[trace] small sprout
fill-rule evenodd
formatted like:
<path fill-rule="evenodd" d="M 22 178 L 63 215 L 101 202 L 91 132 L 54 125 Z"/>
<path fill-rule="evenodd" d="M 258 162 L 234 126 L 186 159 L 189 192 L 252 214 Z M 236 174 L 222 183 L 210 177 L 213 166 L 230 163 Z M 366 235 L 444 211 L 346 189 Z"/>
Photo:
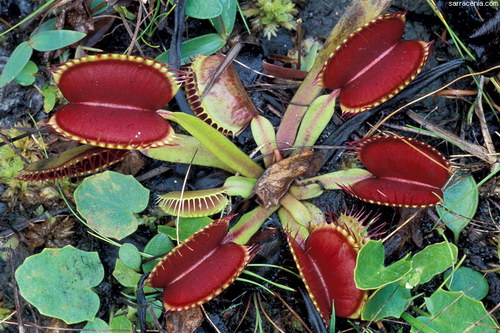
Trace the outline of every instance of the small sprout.
<path fill-rule="evenodd" d="M 118 162 L 124 159 L 130 152 L 126 150 L 112 149 L 84 145 L 64 152 L 56 157 L 39 160 L 26 166 L 20 174 L 16 178 L 20 180 L 31 181 L 43 181 L 89 174 L 94 173 Z"/>
<path fill-rule="evenodd" d="M 170 215 L 189 218 L 194 217 L 200 217 L 209 216 L 220 212 L 228 205 L 228 200 L 223 188 L 214 189 L 191 191 L 186 191 L 182 192 L 178 191 L 165 194 L 158 197 L 158 204 L 166 213 Z"/>
<path fill-rule="evenodd" d="M 443 196 L 442 188 L 445 184 L 450 174 L 450 164 L 436 149 L 422 142 L 410 138 L 394 137 L 378 137 L 361 140 L 355 143 L 358 157 L 365 166 L 367 170 L 371 172 L 373 176 L 348 186 L 342 186 L 348 193 L 364 201 L 381 205 L 403 207 L 426 207 L 438 204 Z"/>
<path fill-rule="evenodd" d="M 186 81 L 185 88 L 187 99 L 195 115 L 226 135 L 236 135 L 241 132 L 258 113 L 256 108 L 250 99 L 234 67 L 230 64 L 216 80 L 214 84 L 202 99 L 202 95 L 213 77 L 219 66 L 224 60 L 224 56 L 220 55 L 209 56 L 199 55 L 191 65 Z"/>
<path fill-rule="evenodd" d="M 370 109 L 383 103 L 397 94 L 412 81 L 421 70 L 427 60 L 431 44 L 420 41 L 402 41 L 406 12 L 385 15 L 368 23 L 351 34 L 339 45 L 326 61 L 316 80 L 319 85 L 331 89 L 340 94 L 339 98 L 342 111 L 348 113 L 359 113 Z"/>
<path fill-rule="evenodd" d="M 297 10 L 294 4 L 291 0 L 256 0 L 253 5 L 245 6 L 243 12 L 246 17 L 254 17 L 251 21 L 253 30 L 263 30 L 264 36 L 269 39 L 276 35 L 278 28 L 281 27 L 291 30 L 295 29 L 296 25 L 293 16 L 297 14 Z"/>
<path fill-rule="evenodd" d="M 289 233 L 288 240 L 290 248 L 302 279 L 315 306 L 321 315 L 325 323 L 328 324 L 332 310 L 332 303 L 335 303 L 335 316 L 350 318 L 359 318 L 361 309 L 367 298 L 367 292 L 357 288 L 354 279 L 354 271 L 359 250 L 364 245 L 364 239 L 361 235 L 363 217 L 342 215 L 336 221 L 314 226 L 305 242 L 296 241 Z"/>
<path fill-rule="evenodd" d="M 175 137 L 171 127 L 156 111 L 168 103 L 178 90 L 178 83 L 165 65 L 154 60 L 139 57 L 115 54 L 96 55 L 72 60 L 60 66 L 54 71 L 54 79 L 63 94 L 70 103 L 59 109 L 49 122 L 53 129 L 64 136 L 82 143 L 108 148 L 127 149 L 138 149 L 153 148 L 171 144 Z"/>
<path fill-rule="evenodd" d="M 228 287 L 240 274 L 250 260 L 250 251 L 248 247 L 231 242 L 227 237 L 229 222 L 232 217 L 228 216 L 215 221 L 196 233 L 165 256 L 153 270 L 145 283 L 154 288 L 163 288 L 163 300 L 166 311 L 180 311 L 192 308 L 207 302 L 215 297 Z"/>

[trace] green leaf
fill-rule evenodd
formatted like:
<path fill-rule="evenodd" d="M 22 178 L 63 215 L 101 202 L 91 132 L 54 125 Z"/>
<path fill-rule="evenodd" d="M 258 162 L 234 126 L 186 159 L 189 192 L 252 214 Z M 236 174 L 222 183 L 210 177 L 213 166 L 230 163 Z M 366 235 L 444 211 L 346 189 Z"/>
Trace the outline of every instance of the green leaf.
<path fill-rule="evenodd" d="M 26 42 L 24 42 L 18 45 L 9 58 L 6 64 L 0 77 L 0 87 L 2 87 L 13 80 L 23 69 L 29 61 L 33 51 L 32 47 Z"/>
<path fill-rule="evenodd" d="M 186 15 L 193 18 L 202 19 L 207 19 L 216 17 L 221 15 L 223 7 L 222 6 L 220 0 L 186 0 Z M 175 3 L 174 0 L 170 0 L 171 5 Z"/>
<path fill-rule="evenodd" d="M 291 193 L 299 200 L 307 200 L 319 196 L 326 190 L 335 190 L 340 189 L 339 183 L 340 184 L 347 186 L 372 176 L 370 172 L 364 169 L 354 168 L 337 171 L 314 177 L 296 181 L 296 185 L 291 186 L 290 189 Z"/>
<path fill-rule="evenodd" d="M 56 23 L 57 25 L 57 18 L 53 18 L 51 19 L 50 19 L 41 24 L 38 28 L 32 31 L 30 35 L 30 38 L 39 33 L 50 30 L 57 30 Z"/>
<path fill-rule="evenodd" d="M 318 54 L 318 50 L 319 50 L 321 45 L 318 41 L 314 41 L 310 49 L 309 50 L 308 54 L 305 59 L 306 60 L 301 63 L 301 70 L 306 71 L 312 70 L 311 69 Z"/>
<path fill-rule="evenodd" d="M 294 146 L 310 146 L 314 145 L 319 137 L 330 121 L 333 116 L 335 107 L 336 93 L 330 93 L 332 94 L 320 96 L 314 100 L 308 108 L 301 122 L 295 141 Z"/>
<path fill-rule="evenodd" d="M 134 214 L 140 212 L 146 208 L 149 200 L 149 190 L 143 187 L 134 177 L 110 171 L 88 177 L 79 185 L 74 194 L 75 201 L 79 212 L 86 219 L 88 224 L 107 237 L 111 237 L 119 240 L 135 232 L 138 226 L 138 221 Z"/>
<path fill-rule="evenodd" d="M 132 329 L 133 328 L 132 323 L 126 316 L 126 312 L 122 310 L 118 310 L 114 315 L 111 320 L 110 327 L 111 330 L 121 330 L 127 332 L 133 332 Z"/>
<path fill-rule="evenodd" d="M 140 151 L 147 156 L 156 159 L 173 163 L 178 163 L 191 164 L 218 168 L 233 173 L 237 172 L 222 162 L 194 137 L 188 135 L 176 134 L 177 138 L 175 146 L 167 146 L 159 148 L 149 149 Z"/>
<path fill-rule="evenodd" d="M 111 7 L 107 4 L 109 2 L 106 0 L 93 0 L 91 5 L 91 9 L 93 10 L 104 3 L 105 5 L 98 11 L 93 13 L 94 16 L 99 14 L 107 10 L 107 9 Z"/>
<path fill-rule="evenodd" d="M 35 78 L 34 74 L 38 72 L 38 68 L 36 64 L 32 61 L 28 61 L 28 62 L 22 70 L 15 78 L 16 83 L 21 84 L 19 85 L 27 86 L 32 84 L 35 82 Z"/>
<path fill-rule="evenodd" d="M 439 333 L 450 333 L 463 332 L 472 326 L 473 328 L 468 331 L 472 333 L 485 332 L 497 332 L 498 326 L 488 313 L 481 302 L 473 299 L 460 292 L 450 292 L 439 289 L 430 297 L 425 299 L 426 307 L 432 316 L 421 316 L 417 318 L 420 322 Z M 412 327 L 412 333 L 418 330 Z"/>
<path fill-rule="evenodd" d="M 259 230 L 262 225 L 279 207 L 279 205 L 266 209 L 265 209 L 260 206 L 255 207 L 255 208 L 241 216 L 238 222 L 232 227 L 230 229 L 228 233 L 228 237 L 231 237 L 235 243 L 240 244 L 246 244 L 255 233 Z"/>
<path fill-rule="evenodd" d="M 331 333 L 335 333 L 336 320 L 335 311 L 335 304 L 336 303 L 332 302 L 332 310 L 330 318 L 329 328 L 329 332 Z"/>
<path fill-rule="evenodd" d="M 376 291 L 368 300 L 362 309 L 361 318 L 368 321 L 376 322 L 382 319 L 390 317 L 399 318 L 411 302 L 411 295 L 410 290 L 403 287 L 397 282 L 388 285 Z"/>
<path fill-rule="evenodd" d="M 487 295 L 489 291 L 489 287 L 488 283 L 483 274 L 472 269 L 467 267 L 459 267 L 455 272 L 452 277 L 448 279 L 448 278 L 452 271 L 452 269 L 447 270 L 445 274 L 446 284 L 447 288 L 451 291 L 462 291 L 468 296 L 474 299 L 479 300 L 483 299 Z"/>
<path fill-rule="evenodd" d="M 257 179 L 253 178 L 244 177 L 238 176 L 231 176 L 226 179 L 223 186 L 226 194 L 230 196 L 240 196 L 244 198 L 248 198 L 252 196 L 253 192 Z"/>
<path fill-rule="evenodd" d="M 160 300 L 157 299 L 147 303 L 151 304 L 150 305 L 152 309 L 154 314 L 155 314 L 156 318 L 159 318 L 163 312 L 163 302 Z M 147 311 L 146 314 L 146 322 L 149 323 L 154 323 L 153 317 L 151 315 L 150 311 Z"/>
<path fill-rule="evenodd" d="M 355 270 L 355 280 L 356 284 L 359 289 L 376 289 L 399 280 L 409 272 L 411 271 L 412 263 L 405 258 L 402 259 L 386 267 L 384 265 L 384 251 L 383 242 L 370 240 L 363 247 L 358 254 L 357 264 Z"/>
<path fill-rule="evenodd" d="M 411 287 L 428 282 L 435 276 L 445 271 L 449 267 L 455 264 L 457 260 L 458 249 L 455 245 L 447 242 L 442 242 L 427 246 L 427 247 L 412 257 L 412 272 L 406 277 L 413 278 L 414 283 L 409 283 Z"/>
<path fill-rule="evenodd" d="M 84 329 L 88 329 L 88 331 L 86 330 L 81 331 L 81 333 L 95 333 L 97 329 L 98 330 L 109 330 L 110 328 L 106 322 L 99 318 L 95 318 L 93 321 L 89 321 L 84 327 Z"/>
<path fill-rule="evenodd" d="M 165 117 L 179 124 L 193 136 L 197 139 L 220 160 L 231 168 L 245 176 L 258 179 L 263 172 L 262 168 L 243 152 L 233 143 L 222 134 L 202 120 L 187 114 L 179 112 L 171 112 Z"/>
<path fill-rule="evenodd" d="M 260 149 L 260 151 L 263 156 L 264 164 L 269 167 L 274 161 L 274 157 L 272 154 L 273 150 L 277 148 L 275 131 L 273 126 L 269 120 L 261 115 L 258 115 L 251 120 L 251 127 L 252 135 L 256 144 Z"/>
<path fill-rule="evenodd" d="M 194 38 L 186 41 L 181 44 L 181 63 L 189 62 L 192 57 L 202 54 L 207 56 L 212 54 L 219 50 L 224 46 L 226 42 L 220 35 L 215 33 L 211 33 Z M 156 60 L 163 62 L 168 63 L 169 53 L 171 51 L 165 51 L 158 56 Z"/>
<path fill-rule="evenodd" d="M 70 45 L 77 42 L 82 39 L 87 35 L 81 32 L 68 30 L 49 30 L 42 32 L 38 33 L 34 36 L 28 41 L 32 48 L 38 51 L 42 51 L 43 52 L 56 50 Z"/>
<path fill-rule="evenodd" d="M 122 260 L 118 259 L 116 261 L 114 270 L 112 274 L 121 285 L 125 287 L 129 287 L 136 288 L 141 277 L 141 275 L 132 269 L 126 266 Z"/>
<path fill-rule="evenodd" d="M 174 245 L 170 238 L 166 235 L 162 233 L 159 233 L 150 240 L 145 247 L 143 252 L 150 255 L 155 256 L 164 255 L 171 251 L 174 247 Z M 154 259 L 156 260 L 149 261 L 143 264 L 142 267 L 144 273 L 150 272 L 156 265 L 161 259 Z"/>
<path fill-rule="evenodd" d="M 57 88 L 53 86 L 48 86 L 43 89 L 40 92 L 44 98 L 44 103 L 43 107 L 45 112 L 48 113 L 54 108 L 56 101 L 56 92 Z"/>
<path fill-rule="evenodd" d="M 219 34 L 225 38 L 231 34 L 233 30 L 236 16 L 237 4 L 237 0 L 220 0 L 222 7 L 222 13 L 217 17 L 210 19 L 211 24 L 212 24 Z M 220 21 L 221 19 L 224 24 L 224 29 L 223 31 Z"/>
<path fill-rule="evenodd" d="M 452 185 L 445 190 L 443 194 L 443 201 L 442 205 L 436 207 L 438 214 L 443 222 L 454 234 L 455 243 L 458 242 L 460 232 L 469 223 L 470 219 L 474 216 L 477 209 L 479 196 L 478 194 L 477 185 L 473 177 L 470 176 L 463 178 L 458 174 L 458 182 L 456 178 L 454 183 L 452 179 Z"/>
<path fill-rule="evenodd" d="M 119 252 L 119 257 L 126 266 L 136 271 L 139 271 L 141 267 L 141 263 L 142 261 L 140 253 L 136 246 L 130 243 L 125 243 L 120 247 Z"/>
<path fill-rule="evenodd" d="M 70 325 L 84 321 L 92 321 L 97 313 L 100 304 L 98 295 L 91 289 L 100 283 L 104 276 L 104 270 L 96 252 L 85 252 L 68 245 L 63 248 L 55 249 L 46 248 L 41 253 L 28 257 L 16 271 L 15 275 L 21 294 L 26 300 L 37 308 L 41 314 L 61 319 Z"/>
<path fill-rule="evenodd" d="M 197 218 L 179 218 L 178 226 L 178 230 L 179 240 L 177 240 L 177 229 L 172 227 L 159 225 L 158 227 L 158 231 L 167 235 L 174 241 L 182 242 L 196 232 L 209 224 L 213 220 L 207 217 L 201 217 Z"/>

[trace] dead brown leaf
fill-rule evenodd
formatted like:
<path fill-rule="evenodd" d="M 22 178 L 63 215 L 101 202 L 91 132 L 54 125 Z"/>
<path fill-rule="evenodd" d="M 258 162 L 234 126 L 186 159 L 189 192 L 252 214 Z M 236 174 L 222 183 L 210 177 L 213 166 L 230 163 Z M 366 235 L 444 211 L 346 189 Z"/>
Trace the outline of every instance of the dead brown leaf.
<path fill-rule="evenodd" d="M 28 222 L 28 231 L 25 236 L 28 241 L 28 249 L 32 252 L 37 248 L 43 246 L 51 248 L 60 248 L 72 243 L 74 231 L 73 229 L 74 221 L 69 217 L 62 219 L 54 217 L 50 217 L 41 223 Z"/>
<path fill-rule="evenodd" d="M 136 175 L 139 171 L 144 165 L 145 163 L 143 159 L 137 153 L 133 152 L 132 153 L 127 155 L 124 160 L 119 163 L 114 169 L 113 167 L 113 171 L 128 175 Z"/>
<path fill-rule="evenodd" d="M 279 201 L 287 192 L 293 180 L 307 172 L 311 165 L 314 155 L 313 149 L 310 148 L 300 153 L 284 159 L 275 163 L 268 168 L 257 181 L 254 190 L 254 194 L 257 198 L 257 202 L 265 209 L 278 205 Z"/>
<path fill-rule="evenodd" d="M 84 0 L 77 0 L 70 2 L 69 6 L 63 10 L 57 21 L 57 28 L 61 29 L 65 26 L 70 26 L 75 30 L 80 32 L 87 33 L 94 30 L 94 24 L 92 16 L 86 3 Z"/>
<path fill-rule="evenodd" d="M 166 328 L 167 332 L 172 333 L 191 333 L 195 331 L 199 327 L 200 327 L 204 319 L 203 314 L 200 307 L 195 307 L 187 310 L 176 312 L 172 312 L 167 316 L 166 321 Z"/>

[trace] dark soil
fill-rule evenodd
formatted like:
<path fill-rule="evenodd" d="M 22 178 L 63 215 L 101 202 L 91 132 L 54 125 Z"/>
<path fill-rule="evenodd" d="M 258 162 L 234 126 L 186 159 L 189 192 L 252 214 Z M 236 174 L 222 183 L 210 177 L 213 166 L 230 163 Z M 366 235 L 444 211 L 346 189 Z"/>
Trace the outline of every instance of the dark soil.
<path fill-rule="evenodd" d="M 253 332 L 255 319 L 253 300 L 258 295 L 268 316 L 288 332 L 304 332 L 300 323 L 278 298 L 267 295 L 260 289 L 241 282 L 237 282 L 222 294 L 204 307 L 220 332 Z M 496 183 L 489 182 L 482 187 L 478 210 L 473 222 L 462 232 L 458 245 L 460 258 L 466 254 L 465 266 L 484 272 L 498 266 L 499 261 L 497 249 L 500 226 L 500 207 L 497 187 L 500 181 L 497 175 Z M 442 25 L 425 2 L 403 0 L 394 2 L 391 11 L 408 10 L 405 39 L 436 41 L 425 70 L 459 57 Z M 459 98 L 431 97 L 411 106 L 412 110 L 441 127 L 473 143 L 484 145 L 477 117 L 473 117 L 470 124 L 466 119 L 474 96 Z M 10 126 L 22 120 L 41 122 L 49 116 L 43 111 L 43 98 L 33 86 L 24 87 L 12 83 L 0 89 L 0 126 Z M 108 318 L 111 310 L 125 304 L 118 296 L 121 288 L 111 276 L 117 256 L 117 249 L 89 235 L 81 224 L 75 224 L 74 246 L 87 251 L 97 251 L 105 267 L 107 277 L 97 289 L 101 299 L 100 318 Z M 303 37 L 313 37 L 322 43 L 351 1 L 309 0 L 298 5 L 299 15 L 303 20 Z M 262 84 L 274 82 L 236 64 L 241 77 L 255 104 L 275 126 L 279 124 L 279 114 L 284 112 L 295 89 L 262 89 Z M 434 209 L 422 212 L 418 226 L 396 235 L 386 243 L 386 250 L 390 260 L 396 260 L 408 253 L 415 253 L 429 245 L 443 240 L 435 230 Z M 26 231 L 26 220 L 35 218 L 34 209 L 42 203 L 28 201 L 9 209 L 8 202 L 0 202 L 0 246 L 10 237 L 20 237 L 21 243 L 14 252 L 13 265 L 17 268 L 30 253 L 23 235 Z M 339 191 L 329 191 L 313 202 L 324 211 L 338 212 L 364 210 L 371 215 L 380 215 L 378 222 L 384 224 L 382 231 L 387 234 L 395 228 L 406 213 L 389 208 L 362 203 Z M 262 61 L 274 54 L 285 54 L 295 46 L 295 33 L 283 29 L 271 40 L 260 38 L 257 44 L 245 44 L 237 59 L 256 71 L 263 72 Z M 262 248 L 255 261 L 282 265 L 291 269 L 295 267 L 284 238 L 279 231 L 279 221 L 274 215 L 265 225 L 269 234 L 262 242 Z M 188 166 L 168 164 L 170 171 L 142 183 L 151 190 L 151 203 L 145 215 L 156 216 L 155 199 L 158 194 L 181 189 Z M 466 7 L 449 7 L 446 1 L 438 1 L 453 29 L 467 44 L 469 36 L 482 25 L 477 13 Z M 190 189 L 201 189 L 220 186 L 228 174 L 222 171 L 193 166 L 188 181 Z M 29 0 L 0 0 L 0 19 L 14 24 L 38 8 Z M 27 38 L 39 22 L 35 21 L 0 38 L 0 71 L 16 46 Z M 109 52 L 123 52 L 130 42 L 127 32 L 117 21 L 108 35 L 95 46 Z M 0 260 L 0 305 L 13 307 L 15 301 L 12 286 L 12 275 L 8 261 Z M 456 157 L 452 160 L 459 168 L 479 181 L 489 174 L 489 166 L 471 157 Z M 420 139 L 434 146 L 446 156 L 464 154 L 461 150 L 443 140 L 405 132 L 393 127 L 380 128 Z M 500 301 L 500 279 L 497 273 L 487 272 L 486 276 L 490 289 L 488 296 L 482 301 L 487 309 L 493 309 Z M 303 298 L 296 293 L 279 291 L 281 296 L 308 325 L 311 318 Z M 288 274 L 276 270 L 251 268 L 261 275 L 276 282 L 302 288 L 302 283 Z M 375 114 L 353 131 L 348 139 L 354 140 L 363 136 L 371 126 L 394 110 L 386 109 Z M 154 234 L 154 229 L 142 225 L 136 233 L 124 240 L 134 243 L 141 249 Z M 325 163 L 319 174 L 338 169 L 352 162 L 352 156 L 337 154 Z M 421 91 L 419 95 L 425 94 L 468 72 L 463 65 L 459 70 L 454 71 L 437 80 Z M 50 322 L 23 300 L 23 320 L 44 325 Z M 496 150 L 500 150 L 498 112 L 485 112 L 490 132 L 496 141 Z M 35 52 L 32 58 L 42 70 L 35 83 L 41 88 L 50 78 L 44 66 L 43 54 Z M 211 26 L 188 18 L 187 37 L 203 34 Z M 247 153 L 255 148 L 250 131 L 246 130 L 234 140 Z M 156 41 L 168 49 L 173 18 L 155 35 Z M 442 283 L 442 275 L 413 291 L 428 296 Z M 476 40 L 469 44 L 479 57 L 486 57 L 493 46 Z M 420 127 L 403 113 L 391 118 L 389 125 Z M 383 328 L 372 325 L 373 330 L 395 332 L 403 326 L 384 320 Z M 139 175 L 166 163 L 143 157 L 145 164 Z M 462 80 L 453 85 L 453 89 L 477 90 L 472 80 Z M 321 137 L 320 143 L 335 134 L 340 125 L 333 121 Z M 481 18 L 487 20 L 495 15 L 495 10 L 487 7 L 478 7 Z M 346 319 L 337 319 L 337 330 L 348 329 L 352 327 Z M 196 332 L 213 332 L 211 325 L 206 321 Z M 264 332 L 273 332 L 273 327 L 264 319 Z M 159 51 L 145 47 L 148 56 L 155 57 Z M 8 325 L 8 332 L 18 332 L 17 325 Z M 65 209 L 65 204 L 61 203 L 48 209 Z M 169 219 L 161 216 L 156 223 L 166 223 Z M 453 239 L 452 232 L 446 231 L 447 239 Z M 0 195 L 7 189 L 0 183 Z M 5 24 L 0 24 L 0 31 L 5 30 Z M 237 25 L 240 29 L 243 23 L 238 19 Z M 176 110 L 176 105 L 172 104 L 169 109 Z M 499 106 L 498 96 L 492 92 Z M 500 315 L 498 311 L 494 315 L 498 319 Z M 356 320 L 357 325 L 365 325 Z"/>

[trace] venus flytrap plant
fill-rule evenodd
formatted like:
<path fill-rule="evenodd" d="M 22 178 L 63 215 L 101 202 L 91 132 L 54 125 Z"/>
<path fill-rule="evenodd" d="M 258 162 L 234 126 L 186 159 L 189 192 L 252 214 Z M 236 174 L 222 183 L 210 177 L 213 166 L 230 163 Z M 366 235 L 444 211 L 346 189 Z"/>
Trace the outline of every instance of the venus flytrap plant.
<path fill-rule="evenodd" d="M 274 154 L 274 159 L 264 159 L 266 170 L 240 150 L 221 133 L 200 119 L 183 113 L 153 110 L 172 96 L 176 89 L 175 82 L 167 71 L 160 64 L 140 58 L 131 58 L 124 56 L 105 55 L 100 57 L 92 57 L 62 65 L 62 72 L 56 72 L 56 80 L 72 103 L 65 106 L 52 118 L 51 123 L 60 133 L 83 142 L 89 142 L 106 147 L 127 148 L 143 148 L 176 143 L 170 127 L 164 119 L 157 120 L 156 115 L 177 123 L 190 133 L 196 140 L 184 138 L 191 143 L 190 148 L 178 153 L 176 158 L 181 161 L 192 161 L 192 155 L 201 144 L 206 148 L 204 158 L 200 158 L 196 163 L 215 166 L 222 163 L 225 170 L 233 170 L 241 176 L 229 178 L 227 183 L 220 189 L 169 194 L 160 199 L 176 210 L 188 207 L 187 211 L 200 216 L 212 214 L 223 209 L 226 194 L 248 196 L 252 194 L 259 198 L 261 205 L 243 216 L 238 223 L 228 230 L 228 218 L 216 221 L 195 234 L 160 262 L 148 281 L 151 286 L 168 290 L 164 295 L 165 308 L 175 311 L 189 308 L 208 301 L 230 285 L 249 261 L 251 250 L 244 246 L 267 218 L 276 210 L 288 235 L 300 269 L 311 266 L 298 253 L 317 237 L 323 240 L 323 233 L 339 233 L 339 241 L 320 241 L 319 245 L 310 245 L 311 251 L 317 246 L 331 246 L 332 251 L 340 246 L 352 247 L 354 253 L 361 245 L 355 232 L 323 225 L 318 207 L 304 201 L 319 195 L 326 189 L 337 189 L 355 186 L 375 177 L 368 172 L 360 169 L 352 169 L 329 173 L 312 180 L 306 178 L 294 185 L 294 180 L 308 171 L 314 153 L 312 149 L 306 149 L 284 159 L 276 148 L 274 129 L 265 117 L 257 116 L 252 122 L 252 132 L 263 154 Z M 92 88 L 87 95 L 82 95 L 73 83 L 72 75 L 99 75 L 106 72 L 103 85 L 112 85 L 116 76 L 124 77 L 131 73 L 135 80 L 120 83 L 129 87 L 135 87 L 145 79 L 138 74 L 138 70 L 145 70 L 146 75 L 166 88 L 154 96 L 145 105 L 138 95 L 117 93 L 109 95 L 101 95 L 99 80 L 88 81 Z M 314 144 L 326 125 L 327 121 L 315 122 L 315 113 L 331 114 L 331 96 L 327 96 L 312 107 L 300 128 L 300 134 L 295 143 Z M 108 236 L 120 239 L 136 230 L 137 224 L 132 221 L 130 213 L 120 223 L 127 220 L 127 227 L 116 228 L 113 223 L 102 230 L 97 217 L 86 213 L 83 204 L 83 188 L 75 193 L 79 207 L 91 226 Z M 80 119 L 81 115 L 73 110 L 83 110 L 104 123 L 116 115 L 126 114 L 114 129 L 102 135 L 102 129 L 83 124 L 76 128 L 68 121 L 75 118 Z M 318 300 L 316 305 L 327 323 L 331 307 L 324 307 L 336 298 L 330 290 L 310 288 L 309 292 Z M 189 280 L 198 279 L 211 269 L 206 262 L 206 256 L 221 263 L 217 266 L 224 269 L 211 273 L 212 279 L 210 284 L 201 285 L 198 293 L 191 293 Z M 337 316 L 358 317 L 363 298 L 361 292 L 354 302 L 344 306 L 336 304 Z M 117 263 L 116 276 L 126 286 L 131 287 L 139 277 L 138 273 L 127 271 L 125 263 Z M 403 138 L 375 139 L 374 148 L 382 145 L 407 147 Z M 428 156 L 411 146 L 410 152 L 416 153 L 416 160 L 428 160 Z M 160 128 L 155 137 L 142 137 L 142 131 Z M 312 277 L 304 273 L 303 278 L 307 285 L 322 278 L 316 275 Z M 221 267 L 225 251 L 234 259 Z M 141 128 L 131 128 L 124 125 L 136 118 L 140 120 L 135 124 Z M 343 282 L 351 285 L 348 290 L 356 290 L 348 274 Z M 100 115 L 96 114 L 96 105 L 102 105 L 106 112 Z M 198 239 L 215 239 L 210 247 Z M 162 147 L 162 155 L 177 147 Z M 135 140 L 130 139 L 132 133 L 139 133 Z M 351 255 L 351 267 L 355 262 L 355 256 Z M 143 115 L 155 122 L 146 122 Z M 422 150 L 420 143 L 413 143 L 418 147 Z M 326 287 L 336 289 L 334 284 Z M 320 188 L 324 182 L 327 186 Z"/>
<path fill-rule="evenodd" d="M 161 63 L 144 58 L 114 55 L 101 55 L 77 59 L 62 65 L 55 73 L 56 82 L 70 102 L 57 112 L 50 122 L 51 126 L 63 135 L 81 142 L 112 149 L 141 149 L 148 156 L 171 161 L 216 167 L 234 174 L 220 188 L 167 194 L 159 198 L 161 204 L 170 214 L 189 216 L 206 216 L 222 211 L 228 196 L 257 197 L 260 205 L 242 216 L 234 226 L 229 229 L 229 216 L 212 222 L 180 244 L 157 264 L 148 279 L 148 284 L 155 288 L 163 288 L 163 302 L 167 310 L 178 311 L 197 306 L 215 297 L 232 283 L 247 265 L 255 249 L 245 245 L 271 214 L 277 211 L 304 282 L 324 321 L 328 323 L 334 305 L 336 316 L 359 318 L 371 284 L 355 286 L 354 266 L 365 242 L 360 222 L 349 216 L 341 216 L 336 223 L 327 224 L 319 208 L 307 201 L 322 194 L 326 190 L 346 189 L 360 199 L 393 206 L 426 206 L 435 204 L 449 173 L 449 166 L 446 160 L 432 148 L 416 140 L 401 138 L 375 138 L 359 142 L 358 156 L 369 171 L 358 169 L 343 170 L 309 178 L 304 175 L 313 168 L 314 150 L 306 147 L 314 145 L 333 114 L 333 106 L 338 92 L 318 98 L 308 109 L 301 121 L 290 127 L 290 116 L 286 116 L 276 134 L 272 125 L 266 118 L 250 113 L 252 133 L 263 157 L 264 167 L 253 160 L 220 132 L 202 120 L 187 114 L 160 110 L 177 92 L 179 71 L 173 74 Z M 95 222 L 99 219 L 85 201 L 94 194 L 85 189 L 89 182 L 75 193 L 79 209 L 93 227 L 110 237 L 121 239 L 135 231 L 138 225 L 134 215 L 146 205 L 124 205 L 121 229 L 114 220 L 105 227 Z M 397 25 L 393 38 L 382 48 L 368 44 L 376 49 L 377 64 L 364 64 L 357 73 L 345 73 L 346 83 L 367 75 L 395 49 L 406 47 L 407 43 L 399 41 L 402 31 L 402 14 L 391 14 L 370 23 L 358 32 L 361 36 L 380 25 Z M 131 281 L 120 280 L 130 288 L 138 278 L 138 260 L 125 260 L 125 253 L 115 268 L 116 274 L 130 271 Z M 413 76 L 424 61 L 426 46 L 419 42 L 409 43 L 420 51 L 409 76 Z M 406 258 L 398 265 L 406 269 L 400 276 L 386 278 L 381 286 L 402 280 L 412 267 Z M 286 142 L 294 153 L 287 157 L 279 150 L 282 131 L 289 131 Z M 331 73 L 330 62 L 341 61 L 334 54 L 318 76 L 325 83 Z M 176 122 L 192 136 L 175 135 L 167 120 Z M 416 271 L 405 284 L 414 285 L 423 280 L 421 271 Z M 60 163 L 66 171 L 81 161 L 69 157 Z M 382 165 L 377 157 L 381 154 L 390 154 L 392 166 Z M 386 92 L 367 104 L 378 103 L 396 88 L 384 86 Z M 350 110 L 359 108 L 348 104 L 350 98 L 344 97 L 343 105 Z M 201 97 L 191 102 L 195 108 L 202 105 Z M 86 92 L 78 88 L 82 79 L 88 87 Z M 145 86 L 152 82 L 160 88 L 153 91 Z M 217 95 L 222 87 L 213 87 L 209 94 Z M 230 129 L 225 132 L 237 133 L 242 127 Z M 354 44 L 361 38 L 353 34 Z M 311 80 L 306 79 L 304 86 L 309 87 Z M 107 192 L 101 185 L 97 192 Z M 408 167 L 409 171 L 401 170 L 400 165 Z M 317 77 L 319 68 L 311 70 Z M 364 62 L 375 62 L 373 56 Z M 186 87 L 200 91 L 204 88 Z M 102 175 L 110 179 L 110 172 Z M 193 280 L 197 287 L 193 291 Z"/>

